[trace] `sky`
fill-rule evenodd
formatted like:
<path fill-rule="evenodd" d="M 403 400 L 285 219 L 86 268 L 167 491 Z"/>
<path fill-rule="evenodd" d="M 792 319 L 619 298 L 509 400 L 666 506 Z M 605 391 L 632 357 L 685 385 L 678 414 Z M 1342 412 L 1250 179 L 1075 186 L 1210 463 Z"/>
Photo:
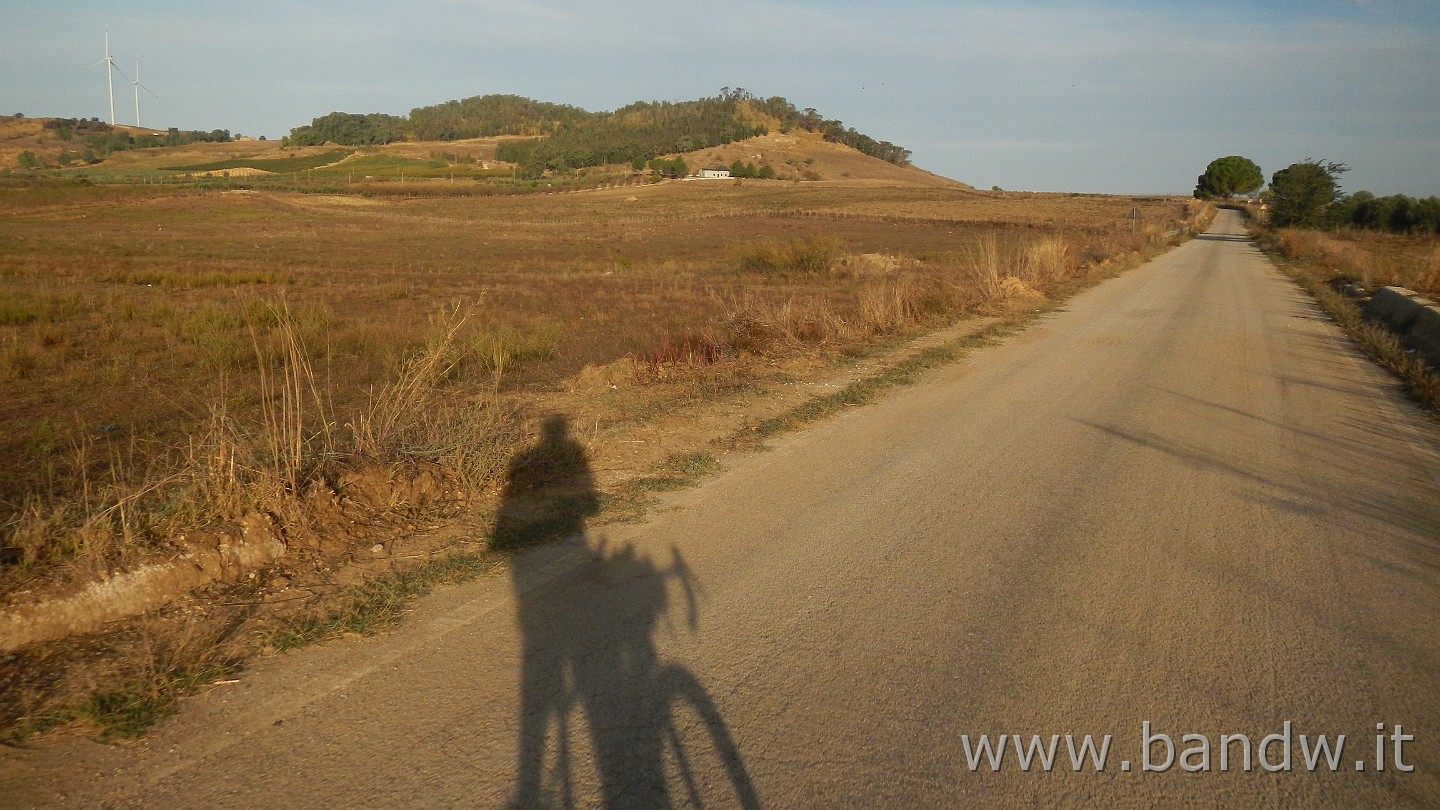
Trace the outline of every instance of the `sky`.
<path fill-rule="evenodd" d="M 110 118 L 103 43 L 107 25 L 114 64 L 131 77 L 139 58 L 143 124 L 278 138 L 328 112 L 408 114 L 415 107 L 492 93 L 513 94 L 600 111 L 642 100 L 689 100 L 741 87 L 760 97 L 781 96 L 878 139 L 908 147 L 918 167 L 985 189 L 1136 194 L 1189 193 L 1211 159 L 1238 153 L 1258 163 L 1266 176 L 1305 158 L 1344 162 L 1343 190 L 1440 196 L 1440 0 L 1184 0 L 1057 2 L 1053 0 L 781 0 L 635 0 L 619 3 L 602 0 L 255 0 L 225 4 L 175 0 L 0 0 L 0 114 Z M 133 86 L 118 74 L 115 81 L 117 123 L 135 123 Z"/>

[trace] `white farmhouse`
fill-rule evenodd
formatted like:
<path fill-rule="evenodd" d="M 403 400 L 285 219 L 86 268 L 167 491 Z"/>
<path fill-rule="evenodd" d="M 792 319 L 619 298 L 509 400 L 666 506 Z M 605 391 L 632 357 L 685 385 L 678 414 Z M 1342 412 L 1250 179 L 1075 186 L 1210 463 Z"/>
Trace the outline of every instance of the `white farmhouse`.
<path fill-rule="evenodd" d="M 698 174 L 698 179 L 731 179 L 731 172 L 727 169 L 701 169 Z"/>

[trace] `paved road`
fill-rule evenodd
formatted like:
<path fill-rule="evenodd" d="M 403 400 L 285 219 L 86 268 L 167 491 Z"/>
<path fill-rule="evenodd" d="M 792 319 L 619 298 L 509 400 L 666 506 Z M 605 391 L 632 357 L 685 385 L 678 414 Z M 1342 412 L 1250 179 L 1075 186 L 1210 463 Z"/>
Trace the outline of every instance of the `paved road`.
<path fill-rule="evenodd" d="M 69 787 L 25 785 L 9 801 L 109 798 L 123 805 L 231 807 L 286 806 L 683 806 L 699 795 L 711 806 L 860 807 L 1213 804 L 1353 807 L 1440 804 L 1440 455 L 1436 432 L 1243 237 L 1237 218 L 1226 211 L 1210 234 L 1081 296 L 1043 324 L 878 405 L 848 413 L 745 460 L 646 526 L 592 529 L 587 538 L 522 556 L 511 576 L 448 591 L 423 603 L 405 629 L 379 640 L 342 642 L 261 663 L 237 685 L 209 693 L 126 755 L 82 750 Z M 1010 747 L 998 773 L 968 768 L 964 735 L 1113 735 L 1104 772 L 1074 773 L 1062 738 L 1055 771 L 1021 770 Z M 1247 735 L 1253 748 L 1289 723 L 1289 771 L 1269 772 L 1233 738 L 1221 773 L 1220 735 Z M 1302 740 L 1348 735 L 1337 773 L 1306 774 Z M 4 755 L 12 776 L 42 773 L 43 753 Z M 1141 745 L 1146 721 L 1178 749 L 1168 772 L 1142 771 L 1167 759 L 1164 741 Z M 1283 738 L 1266 747 L 1265 765 L 1285 765 Z M 1384 771 L 1376 760 L 1376 724 L 1383 724 Z"/>

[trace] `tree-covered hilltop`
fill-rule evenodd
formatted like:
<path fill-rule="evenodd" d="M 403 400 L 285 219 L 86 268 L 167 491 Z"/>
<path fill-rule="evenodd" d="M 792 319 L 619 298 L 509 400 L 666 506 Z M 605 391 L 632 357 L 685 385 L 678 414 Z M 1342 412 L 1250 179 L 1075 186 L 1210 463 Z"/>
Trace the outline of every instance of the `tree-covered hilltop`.
<path fill-rule="evenodd" d="M 862 134 L 836 120 L 823 118 L 812 108 L 801 110 L 780 96 L 761 100 L 740 89 L 724 88 L 718 96 L 683 102 L 637 102 L 611 112 L 592 113 L 573 106 L 536 101 L 513 95 L 487 95 L 413 109 L 408 117 L 379 114 L 331 113 L 292 131 L 287 142 L 298 147 L 332 142 L 344 145 L 377 145 L 403 140 L 442 141 L 503 135 L 535 136 L 531 139 L 502 143 L 496 157 L 519 164 L 523 175 L 536 178 L 546 171 L 562 171 L 607 164 L 628 163 L 640 168 L 661 155 L 691 152 L 768 133 L 774 121 L 784 133 L 798 128 L 818 133 L 827 139 L 897 165 L 908 165 L 909 150 Z"/>
<path fill-rule="evenodd" d="M 409 138 L 410 122 L 404 117 L 377 113 L 369 114 L 355 114 L 339 112 L 333 112 L 319 118 L 314 119 L 310 125 L 294 128 L 285 140 L 285 144 L 297 146 L 316 146 L 331 142 L 343 145 L 381 145 Z"/>
<path fill-rule="evenodd" d="M 563 126 L 573 125 L 593 118 L 597 115 L 573 106 L 540 102 L 519 96 L 494 94 L 412 109 L 408 117 L 377 113 L 361 114 L 334 112 L 313 120 L 311 124 L 292 129 L 287 142 L 297 146 L 321 145 L 328 142 L 344 145 L 381 145 L 402 140 L 447 141 L 505 135 L 546 136 Z"/>
<path fill-rule="evenodd" d="M 543 139 L 506 142 L 497 149 L 497 158 L 519 164 L 522 177 L 538 177 L 546 171 L 562 171 L 607 164 L 630 163 L 638 169 L 648 161 L 666 154 L 683 153 L 734 142 L 768 132 L 768 127 L 747 122 L 740 99 L 723 96 L 688 102 L 637 102 L 617 110 L 558 128 L 554 133 Z"/>
<path fill-rule="evenodd" d="M 535 101 L 521 96 L 493 94 L 413 109 L 410 114 L 410 133 L 416 141 L 444 141 L 507 135 L 544 136 L 551 134 L 561 127 L 573 125 L 595 118 L 595 114 L 573 106 Z"/>

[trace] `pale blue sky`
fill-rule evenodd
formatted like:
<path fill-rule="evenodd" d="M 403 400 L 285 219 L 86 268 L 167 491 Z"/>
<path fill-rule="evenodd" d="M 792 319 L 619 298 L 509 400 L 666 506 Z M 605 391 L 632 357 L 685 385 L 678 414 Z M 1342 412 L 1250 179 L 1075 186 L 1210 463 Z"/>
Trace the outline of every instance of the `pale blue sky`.
<path fill-rule="evenodd" d="M 1440 194 L 1440 0 L 1311 0 L 1307 2 L 1056 2 L 1048 0 L 769 1 L 452 0 L 198 3 L 191 0 L 58 0 L 49 3 L 0 0 L 0 114 L 109 118 L 102 54 L 106 24 L 117 65 L 130 74 L 138 56 L 143 80 L 159 97 L 141 97 L 144 124 L 278 137 L 328 111 L 408 113 L 412 108 L 475 95 L 506 92 L 603 111 L 637 100 L 681 100 L 716 94 L 725 85 L 787 98 L 875 137 L 911 148 L 915 165 L 984 188 L 1132 193 L 1188 193 L 1211 158 L 1240 153 L 1258 162 L 1267 175 L 1305 157 L 1347 162 L 1346 189 L 1425 196 Z M 134 123 L 133 88 L 116 76 L 117 119 Z"/>

